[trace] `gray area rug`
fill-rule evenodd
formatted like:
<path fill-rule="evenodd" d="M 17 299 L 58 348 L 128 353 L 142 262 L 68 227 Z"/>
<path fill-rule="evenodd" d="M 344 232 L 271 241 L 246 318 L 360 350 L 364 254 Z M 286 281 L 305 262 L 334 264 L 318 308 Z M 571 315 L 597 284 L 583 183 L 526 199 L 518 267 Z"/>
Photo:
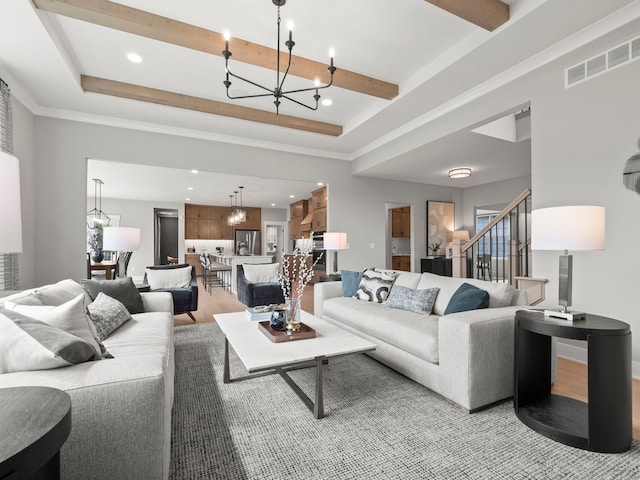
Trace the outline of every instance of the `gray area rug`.
<path fill-rule="evenodd" d="M 516 418 L 510 401 L 470 415 L 429 390 L 362 354 L 333 359 L 325 368 L 325 418 L 317 420 L 278 374 L 224 385 L 222 381 L 224 337 L 216 323 L 175 328 L 176 365 L 176 391 L 173 418 L 170 479 L 520 479 L 640 479 L 640 445 L 636 441 L 629 452 L 622 454 L 597 454 L 562 445 L 533 432 Z M 291 374 L 309 396 L 314 389 L 314 371 L 308 368 Z M 247 374 L 231 348 L 231 377 Z"/>

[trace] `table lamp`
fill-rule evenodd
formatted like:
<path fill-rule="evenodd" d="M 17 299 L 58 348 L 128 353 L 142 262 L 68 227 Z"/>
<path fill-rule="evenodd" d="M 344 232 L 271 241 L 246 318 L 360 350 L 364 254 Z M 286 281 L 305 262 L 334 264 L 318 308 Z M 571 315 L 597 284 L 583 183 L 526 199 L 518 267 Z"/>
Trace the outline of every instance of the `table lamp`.
<path fill-rule="evenodd" d="M 328 251 L 332 250 L 334 254 L 334 258 L 333 263 L 334 274 L 339 274 L 338 265 L 338 250 L 348 249 L 347 238 L 347 234 L 340 232 L 325 232 L 323 235 L 323 243 L 324 249 Z"/>
<path fill-rule="evenodd" d="M 17 256 L 11 255 L 22 252 L 21 204 L 20 191 L 19 162 L 17 158 L 9 153 L 0 151 L 0 257 L 0 290 L 18 290 L 19 286 L 18 273 L 19 275 Z"/>
<path fill-rule="evenodd" d="M 111 250 L 118 251 L 117 269 L 119 278 L 126 277 L 128 262 L 125 253 L 129 253 L 138 250 L 140 245 L 140 229 L 131 227 L 108 227 L 104 229 L 103 246 L 104 250 Z"/>
<path fill-rule="evenodd" d="M 604 250 L 605 236 L 605 208 L 601 206 L 563 206 L 533 210 L 531 220 L 531 250 L 560 250 L 565 253 L 559 257 L 559 300 L 560 310 L 545 310 L 545 316 L 565 319 L 569 321 L 584 319 L 586 314 L 579 312 L 571 312 L 568 308 L 572 302 L 572 256 L 567 251 L 581 251 Z"/>

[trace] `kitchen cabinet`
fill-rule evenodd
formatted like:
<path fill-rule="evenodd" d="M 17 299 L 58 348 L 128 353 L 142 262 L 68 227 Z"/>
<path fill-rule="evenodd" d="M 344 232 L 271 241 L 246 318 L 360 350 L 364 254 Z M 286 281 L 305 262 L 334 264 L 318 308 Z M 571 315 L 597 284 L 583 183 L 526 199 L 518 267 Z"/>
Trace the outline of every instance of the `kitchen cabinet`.
<path fill-rule="evenodd" d="M 400 271 L 411 271 L 411 255 L 392 255 L 392 269 Z"/>
<path fill-rule="evenodd" d="M 185 253 L 185 263 L 186 263 L 192 266 L 198 276 L 202 274 L 201 270 L 200 259 L 200 258 L 199 254 L 195 253 Z"/>
<path fill-rule="evenodd" d="M 234 236 L 234 227 L 227 224 L 228 217 L 231 211 L 231 207 L 202 205 L 185 204 L 185 239 L 233 240 Z M 247 214 L 245 222 L 236 226 L 241 229 L 261 230 L 261 209 L 256 207 L 243 207 Z"/>
<path fill-rule="evenodd" d="M 397 238 L 407 238 L 411 236 L 410 206 L 406 206 L 405 207 L 397 208 L 392 209 L 392 237 Z"/>
<path fill-rule="evenodd" d="M 321 188 L 313 191 L 312 194 L 312 207 L 314 210 L 320 208 L 326 208 L 327 204 L 327 197 L 326 186 Z"/>
<path fill-rule="evenodd" d="M 305 231 L 308 231 L 310 227 L 306 228 L 301 223 L 308 214 L 308 200 L 304 199 L 290 204 L 290 226 L 290 240 L 302 238 Z"/>
<path fill-rule="evenodd" d="M 327 202 L 326 186 L 313 191 L 311 201 L 313 212 L 311 228 L 314 232 L 325 232 L 327 228 L 326 210 Z"/>

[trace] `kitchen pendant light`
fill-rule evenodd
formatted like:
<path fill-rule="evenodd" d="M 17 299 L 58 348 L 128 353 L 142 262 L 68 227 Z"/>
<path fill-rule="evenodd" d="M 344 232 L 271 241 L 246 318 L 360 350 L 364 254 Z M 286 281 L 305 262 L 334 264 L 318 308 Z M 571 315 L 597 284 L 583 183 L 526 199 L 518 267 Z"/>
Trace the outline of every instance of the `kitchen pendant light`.
<path fill-rule="evenodd" d="M 232 193 L 230 196 L 229 194 L 230 200 L 230 205 L 231 207 L 230 214 L 227 219 L 227 225 L 230 226 L 235 226 L 234 208 L 233 203 L 233 199 L 234 195 Z"/>
<path fill-rule="evenodd" d="M 243 193 L 242 193 L 244 188 L 243 186 L 239 186 L 240 192 L 240 208 L 236 209 L 237 215 L 238 223 L 242 223 L 246 222 L 246 211 L 242 208 L 243 206 Z"/>

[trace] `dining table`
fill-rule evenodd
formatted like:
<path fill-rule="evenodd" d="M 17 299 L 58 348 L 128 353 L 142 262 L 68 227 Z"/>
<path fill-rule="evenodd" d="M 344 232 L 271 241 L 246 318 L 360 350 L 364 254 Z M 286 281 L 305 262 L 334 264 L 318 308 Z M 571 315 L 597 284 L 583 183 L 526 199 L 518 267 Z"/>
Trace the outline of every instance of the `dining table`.
<path fill-rule="evenodd" d="M 117 261 L 113 260 L 104 260 L 101 262 L 97 262 L 91 261 L 90 268 L 91 266 L 91 271 L 104 271 L 106 279 L 109 280 L 113 279 L 113 275 Z"/>

